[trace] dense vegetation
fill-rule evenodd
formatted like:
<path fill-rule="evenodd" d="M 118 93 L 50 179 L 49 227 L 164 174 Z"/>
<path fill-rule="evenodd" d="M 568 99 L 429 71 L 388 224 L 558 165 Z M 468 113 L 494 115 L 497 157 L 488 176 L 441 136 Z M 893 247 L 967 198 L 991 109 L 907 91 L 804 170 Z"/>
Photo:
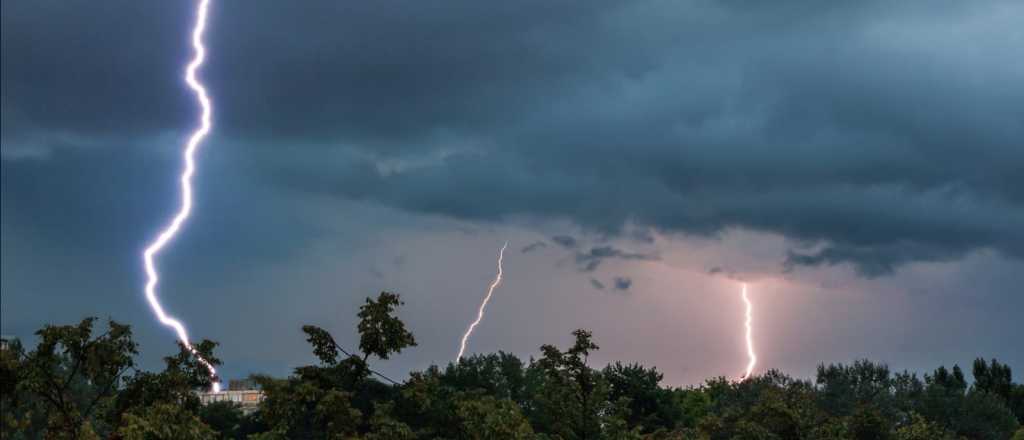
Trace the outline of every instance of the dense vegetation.
<path fill-rule="evenodd" d="M 359 352 L 346 351 L 324 330 L 310 325 L 303 328 L 320 364 L 300 367 L 288 378 L 255 377 L 267 396 L 257 412 L 246 416 L 229 402 L 202 406 L 194 391 L 211 385 L 204 369 L 186 349 L 166 359 L 163 372 L 138 371 L 133 364 L 137 348 L 128 327 L 111 321 L 105 331 L 96 335 L 94 317 L 71 326 L 49 326 L 37 332 L 38 346 L 28 351 L 16 342 L 0 352 L 0 394 L 3 439 L 41 438 L 196 439 L 230 438 L 289 439 L 654 439 L 1024 439 L 1024 385 L 1013 383 L 1011 368 L 996 361 L 976 360 L 973 365 L 974 383 L 969 385 L 960 367 L 940 368 L 922 378 L 908 372 L 892 373 L 886 366 L 862 360 L 851 365 L 820 365 L 814 382 L 795 379 L 773 370 L 740 383 L 717 377 L 696 388 L 667 388 L 660 386 L 661 372 L 638 364 L 613 363 L 600 370 L 588 365 L 588 356 L 598 348 L 589 331 L 575 330 L 575 344 L 565 349 L 543 345 L 537 358 L 526 362 L 508 353 L 472 356 L 455 364 L 412 373 L 406 381 L 397 383 L 373 370 L 373 361 L 390 357 L 416 344 L 414 336 L 394 314 L 401 301 L 397 295 L 384 293 L 360 307 Z M 200 354 L 216 364 L 212 341 L 195 344 Z"/>

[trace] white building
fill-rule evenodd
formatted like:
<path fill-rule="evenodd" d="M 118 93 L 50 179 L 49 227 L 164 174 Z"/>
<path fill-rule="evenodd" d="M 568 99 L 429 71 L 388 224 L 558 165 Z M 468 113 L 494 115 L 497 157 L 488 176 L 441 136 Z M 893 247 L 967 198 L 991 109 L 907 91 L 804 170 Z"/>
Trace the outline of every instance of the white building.
<path fill-rule="evenodd" d="M 202 392 L 198 393 L 201 403 L 205 405 L 216 402 L 232 402 L 238 405 L 245 414 L 249 414 L 257 410 L 260 403 L 264 400 L 265 396 L 262 390 L 250 389 L 244 390 L 229 390 L 217 392 Z"/>

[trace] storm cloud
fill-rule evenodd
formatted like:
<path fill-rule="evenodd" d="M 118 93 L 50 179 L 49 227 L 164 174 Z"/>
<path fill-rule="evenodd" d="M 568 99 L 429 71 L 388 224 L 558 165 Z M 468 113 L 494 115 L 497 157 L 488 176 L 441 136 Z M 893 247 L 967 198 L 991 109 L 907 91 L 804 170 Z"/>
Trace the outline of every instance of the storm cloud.
<path fill-rule="evenodd" d="M 542 241 L 537 241 L 525 246 L 521 249 L 521 253 L 528 253 L 532 252 L 536 250 L 545 248 L 548 245 Z"/>
<path fill-rule="evenodd" d="M 573 248 L 577 246 L 578 240 L 572 236 L 566 235 L 556 235 L 550 239 L 557 244 L 558 244 L 564 248 Z"/>
<path fill-rule="evenodd" d="M 374 202 L 407 210 L 478 222 L 523 217 L 569 221 L 589 231 L 616 236 L 627 223 L 664 232 L 713 236 L 733 227 L 781 234 L 802 245 L 818 245 L 812 253 L 793 250 L 786 267 L 850 263 L 864 276 L 884 275 L 911 261 L 949 261 L 987 247 L 1015 259 L 1024 256 L 1024 150 L 1018 146 L 1024 137 L 1024 48 L 1019 27 L 1024 8 L 1019 2 L 862 2 L 840 5 L 796 1 L 765 5 L 730 2 L 602 2 L 574 3 L 524 2 L 499 6 L 462 1 L 441 6 L 412 2 L 379 4 L 312 2 L 299 9 L 274 1 L 217 4 L 209 37 L 213 56 L 204 73 L 217 100 L 218 133 L 247 146 L 238 164 L 257 179 L 294 191 Z M 135 19 L 112 18 L 111 6 L 80 2 L 45 7 L 8 2 L 3 14 L 3 153 L 6 161 L 40 157 L 55 149 L 130 143 L 184 124 L 189 104 L 176 89 L 179 55 L 187 49 L 179 37 L 185 12 L 169 4 L 120 3 L 115 8 Z M 43 36 L 34 30 L 44 26 L 56 30 Z M 32 87 L 42 75 L 48 88 Z M 90 32 L 110 26 L 119 32 Z"/>
<path fill-rule="evenodd" d="M 577 252 L 575 255 L 575 260 L 581 271 L 590 272 L 596 270 L 601 263 L 608 259 L 654 261 L 659 259 L 658 255 L 632 252 L 628 252 L 608 245 L 593 247 L 585 252 Z"/>
<path fill-rule="evenodd" d="M 615 289 L 621 291 L 625 291 L 629 290 L 632 286 L 633 282 L 631 278 L 627 277 L 614 277 L 613 282 Z"/>

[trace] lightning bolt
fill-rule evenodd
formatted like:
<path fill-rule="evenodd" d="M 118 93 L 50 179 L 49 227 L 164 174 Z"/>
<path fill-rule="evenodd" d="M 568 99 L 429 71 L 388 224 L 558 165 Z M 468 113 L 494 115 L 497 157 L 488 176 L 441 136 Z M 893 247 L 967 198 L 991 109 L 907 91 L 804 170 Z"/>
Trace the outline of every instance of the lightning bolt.
<path fill-rule="evenodd" d="M 739 381 L 743 381 L 750 377 L 757 362 L 757 356 L 754 350 L 752 338 L 752 304 L 749 299 L 747 293 L 747 285 L 745 282 L 742 286 L 742 298 L 746 306 L 745 334 L 747 350 L 749 361 L 745 373 Z"/>
<path fill-rule="evenodd" d="M 503 270 L 502 266 L 503 254 L 509 243 L 506 241 L 499 251 L 496 277 L 491 284 L 485 297 L 479 308 L 476 320 L 472 322 L 462 337 L 458 354 L 456 358 L 456 363 L 462 358 L 466 347 L 467 340 L 477 325 L 481 322 L 485 308 L 489 301 L 495 289 L 502 281 Z"/>
<path fill-rule="evenodd" d="M 193 28 L 191 41 L 194 52 L 194 56 L 187 66 L 184 80 L 195 95 L 201 109 L 200 125 L 190 136 L 184 149 L 183 156 L 185 167 L 180 177 L 181 197 L 181 206 L 171 221 L 144 250 L 143 257 L 147 281 L 145 287 L 145 295 L 155 315 L 163 325 L 173 328 L 182 344 L 190 351 L 207 370 L 212 380 L 212 390 L 219 393 L 220 387 L 216 371 L 213 365 L 200 355 L 190 343 L 186 329 L 181 322 L 166 314 L 158 299 L 156 289 L 159 277 L 154 261 L 156 256 L 177 233 L 190 214 L 192 207 L 192 190 L 191 181 L 195 170 L 194 153 L 211 130 L 211 120 L 212 106 L 205 87 L 196 77 L 196 72 L 202 65 L 206 57 L 206 50 L 203 44 L 202 38 L 206 25 L 209 0 L 199 0 L 196 13 L 196 20 Z"/>

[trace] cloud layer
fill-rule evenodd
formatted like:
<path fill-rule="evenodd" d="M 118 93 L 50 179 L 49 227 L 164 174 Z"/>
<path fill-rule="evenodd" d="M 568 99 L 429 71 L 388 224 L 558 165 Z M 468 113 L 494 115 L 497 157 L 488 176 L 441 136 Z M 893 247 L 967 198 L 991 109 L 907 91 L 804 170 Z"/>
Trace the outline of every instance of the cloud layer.
<path fill-rule="evenodd" d="M 218 132 L 246 144 L 245 166 L 259 177 L 293 190 L 377 202 L 413 211 L 488 222 L 517 216 L 568 220 L 592 231 L 617 235 L 627 223 L 685 234 L 714 235 L 731 226 L 773 232 L 817 248 L 791 253 L 788 266 L 852 263 L 865 276 L 883 275 L 908 262 L 953 260 L 976 248 L 992 248 L 1014 258 L 1024 257 L 1023 150 L 1024 76 L 1021 30 L 1024 8 L 1018 1 L 870 3 L 831 6 L 795 1 L 769 6 L 724 2 L 589 2 L 585 5 L 531 2 L 495 7 L 463 2 L 441 6 L 410 2 L 344 5 L 322 0 L 302 8 L 267 1 L 217 5 L 209 38 L 213 57 L 205 73 L 218 103 Z M 184 95 L 172 87 L 184 47 L 179 35 L 188 15 L 175 5 L 93 5 L 83 2 L 63 6 L 4 5 L 4 155 L 10 160 L 81 139 L 110 142 L 183 126 L 189 107 Z M 37 31 L 43 23 L 57 32 L 41 36 Z"/>

